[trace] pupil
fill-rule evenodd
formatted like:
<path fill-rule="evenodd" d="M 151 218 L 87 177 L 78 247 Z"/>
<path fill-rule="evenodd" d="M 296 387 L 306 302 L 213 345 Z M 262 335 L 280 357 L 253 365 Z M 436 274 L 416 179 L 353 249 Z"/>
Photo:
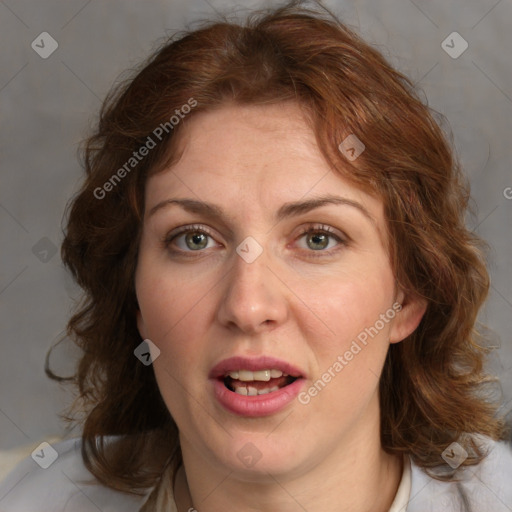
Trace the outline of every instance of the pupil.
<path fill-rule="evenodd" d="M 188 233 L 186 237 L 187 246 L 194 250 L 201 249 L 207 246 L 207 242 L 206 235 L 202 233 L 196 233 Z"/>
<path fill-rule="evenodd" d="M 311 247 L 315 250 L 323 249 L 323 248 L 327 247 L 328 243 L 328 237 L 324 234 L 313 234 L 315 235 L 311 235 L 309 239 L 312 243 L 313 247 Z"/>

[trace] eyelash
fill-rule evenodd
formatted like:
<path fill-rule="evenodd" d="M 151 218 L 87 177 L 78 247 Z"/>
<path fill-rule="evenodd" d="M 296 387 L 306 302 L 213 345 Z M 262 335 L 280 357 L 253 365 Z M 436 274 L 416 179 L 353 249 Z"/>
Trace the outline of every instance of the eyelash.
<path fill-rule="evenodd" d="M 302 229 L 295 239 L 295 241 L 305 236 L 318 233 L 325 234 L 337 241 L 339 245 L 332 249 L 328 250 L 321 250 L 317 251 L 311 250 L 305 250 L 310 253 L 309 257 L 317 258 L 318 257 L 324 257 L 332 255 L 344 246 L 348 245 L 348 237 L 343 238 L 336 234 L 331 227 L 323 224 L 312 224 Z M 164 248 L 169 250 L 173 253 L 182 255 L 186 255 L 186 257 L 196 257 L 192 254 L 188 255 L 187 253 L 202 252 L 205 250 L 192 251 L 174 250 L 170 250 L 169 247 L 174 240 L 181 236 L 191 232 L 204 234 L 213 239 L 214 238 L 211 232 L 203 226 L 197 225 L 189 225 L 177 232 L 172 232 L 166 235 L 162 241 Z"/>

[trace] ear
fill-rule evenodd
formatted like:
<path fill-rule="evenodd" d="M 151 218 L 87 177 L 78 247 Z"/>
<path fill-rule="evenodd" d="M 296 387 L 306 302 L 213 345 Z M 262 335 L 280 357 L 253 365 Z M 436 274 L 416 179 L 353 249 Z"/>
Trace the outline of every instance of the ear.
<path fill-rule="evenodd" d="M 402 291 L 400 291 L 396 301 L 402 305 L 401 310 L 397 313 L 393 321 L 390 331 L 390 343 L 397 343 L 403 340 L 415 331 L 422 319 L 427 307 L 427 300 L 417 295 L 406 296 Z"/>

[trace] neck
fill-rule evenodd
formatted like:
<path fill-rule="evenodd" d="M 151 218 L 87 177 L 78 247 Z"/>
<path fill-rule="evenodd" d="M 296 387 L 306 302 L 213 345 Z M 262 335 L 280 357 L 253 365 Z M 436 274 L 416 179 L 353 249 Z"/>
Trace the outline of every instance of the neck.
<path fill-rule="evenodd" d="M 385 453 L 380 446 L 379 421 L 354 429 L 358 433 L 347 436 L 350 442 L 341 442 L 318 464 L 303 471 L 296 471 L 292 476 L 284 474 L 259 474 L 249 481 L 227 467 L 213 467 L 185 442 L 182 446 L 184 465 L 180 469 L 176 478 L 175 495 L 178 512 L 187 512 L 192 509 L 201 512 L 217 512 L 227 510 L 242 510 L 264 512 L 296 512 L 305 510 L 312 512 L 387 512 L 395 497 L 402 474 L 402 459 Z"/>

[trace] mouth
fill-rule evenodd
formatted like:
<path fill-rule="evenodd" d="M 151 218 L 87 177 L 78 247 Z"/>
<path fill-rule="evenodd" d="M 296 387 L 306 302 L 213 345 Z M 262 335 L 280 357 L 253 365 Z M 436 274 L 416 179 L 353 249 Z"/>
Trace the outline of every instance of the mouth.
<path fill-rule="evenodd" d="M 291 404 L 304 386 L 306 376 L 304 372 L 287 362 L 282 360 L 267 356 L 256 357 L 258 358 L 234 357 L 221 361 L 210 371 L 209 378 L 214 383 L 213 394 L 220 405 L 230 412 L 240 416 L 254 417 L 275 414 Z"/>
<path fill-rule="evenodd" d="M 275 392 L 293 383 L 300 377 L 289 375 L 277 369 L 268 369 L 253 371 L 243 369 L 228 372 L 225 376 L 219 378 L 227 389 L 240 395 L 247 396 L 257 396 Z"/>

